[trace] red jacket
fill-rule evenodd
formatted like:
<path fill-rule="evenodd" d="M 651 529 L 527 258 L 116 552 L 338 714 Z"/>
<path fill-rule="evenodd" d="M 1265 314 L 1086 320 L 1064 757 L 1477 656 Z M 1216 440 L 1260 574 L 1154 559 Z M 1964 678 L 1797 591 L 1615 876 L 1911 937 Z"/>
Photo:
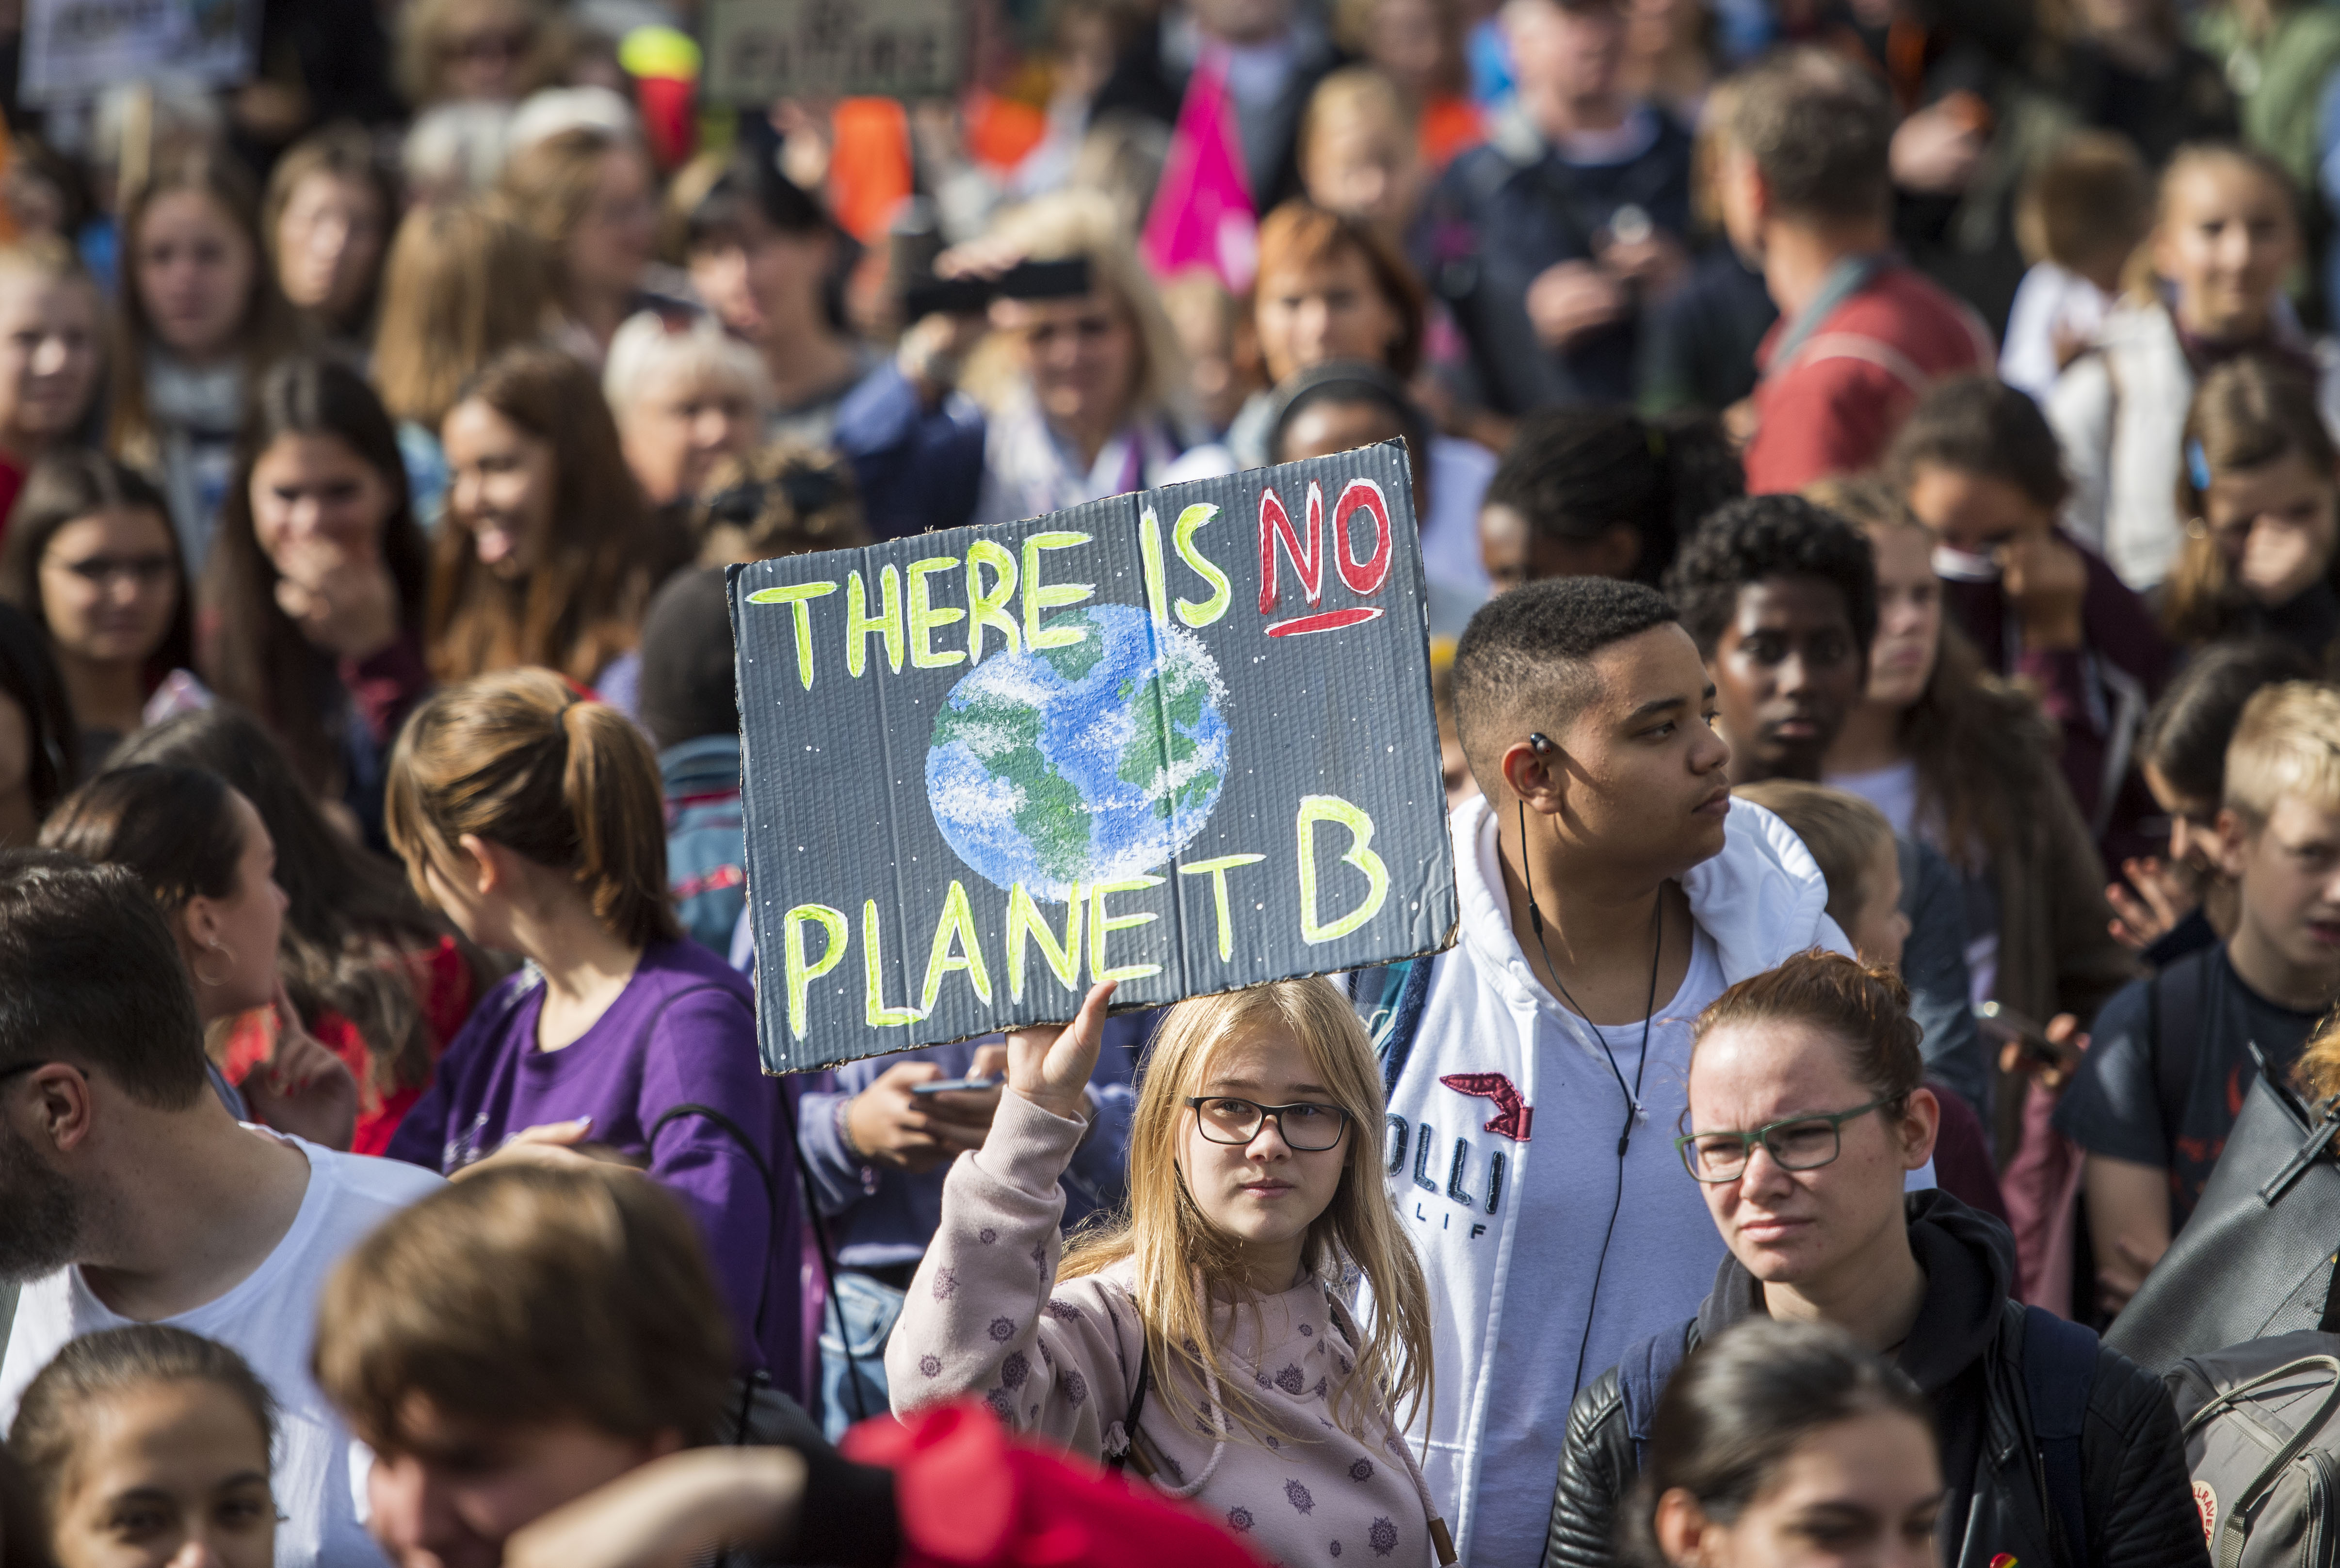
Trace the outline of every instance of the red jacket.
<path fill-rule="evenodd" d="M 1155 1491 L 1061 1454 L 1012 1439 L 988 1410 L 972 1399 L 924 1410 L 899 1422 L 881 1416 L 856 1425 L 839 1446 L 848 1460 L 893 1469 L 901 1543 L 898 1568 L 1261 1568 L 1260 1560 L 1215 1522 Z"/>
<path fill-rule="evenodd" d="M 1875 465 L 1925 390 L 1937 379 L 1995 368 L 1995 352 L 1988 330 L 1973 310 L 1904 263 L 1887 266 L 1818 325 L 1787 363 L 1772 364 L 1774 350 L 1790 324 L 1785 317 L 1767 335 L 1756 356 L 1763 375 L 1754 393 L 1759 425 L 1744 456 L 1749 493 L 1792 492 L 1829 475 L 1860 471 Z"/>

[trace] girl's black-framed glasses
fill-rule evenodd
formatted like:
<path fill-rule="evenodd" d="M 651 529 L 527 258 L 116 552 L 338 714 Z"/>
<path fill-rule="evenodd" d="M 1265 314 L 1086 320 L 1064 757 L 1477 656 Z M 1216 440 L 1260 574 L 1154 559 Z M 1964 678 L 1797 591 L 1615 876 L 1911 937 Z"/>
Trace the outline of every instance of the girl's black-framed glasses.
<path fill-rule="evenodd" d="M 1309 1101 L 1269 1107 L 1236 1096 L 1189 1096 L 1185 1103 L 1197 1112 L 1198 1129 L 1206 1140 L 1225 1145 L 1246 1146 L 1255 1139 L 1267 1120 L 1274 1119 L 1284 1142 L 1295 1151 L 1314 1152 L 1328 1150 L 1340 1145 L 1350 1119 L 1347 1111 L 1337 1106 Z"/>

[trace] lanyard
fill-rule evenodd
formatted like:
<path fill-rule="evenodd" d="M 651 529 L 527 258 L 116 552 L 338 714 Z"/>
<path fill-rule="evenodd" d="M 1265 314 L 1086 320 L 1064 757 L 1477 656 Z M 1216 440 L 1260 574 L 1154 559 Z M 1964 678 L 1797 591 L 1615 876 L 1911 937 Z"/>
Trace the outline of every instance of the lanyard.
<path fill-rule="evenodd" d="M 1889 264 L 1890 258 L 1879 252 L 1849 256 L 1835 263 L 1824 281 L 1819 291 L 1784 330 L 1769 361 L 1766 373 L 1785 369 L 1835 311 L 1863 289 Z"/>

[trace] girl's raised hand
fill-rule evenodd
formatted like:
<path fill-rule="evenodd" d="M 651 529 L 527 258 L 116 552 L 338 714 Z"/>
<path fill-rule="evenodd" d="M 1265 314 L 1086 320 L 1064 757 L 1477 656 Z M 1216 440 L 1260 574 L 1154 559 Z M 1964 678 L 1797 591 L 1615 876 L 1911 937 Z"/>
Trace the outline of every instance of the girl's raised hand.
<path fill-rule="evenodd" d="M 1007 1087 L 1042 1109 L 1068 1119 L 1079 1117 L 1086 1086 L 1097 1060 L 1107 1007 L 1117 983 L 1107 980 L 1091 987 L 1075 1020 L 1058 1031 L 1047 1026 L 1006 1032 Z"/>

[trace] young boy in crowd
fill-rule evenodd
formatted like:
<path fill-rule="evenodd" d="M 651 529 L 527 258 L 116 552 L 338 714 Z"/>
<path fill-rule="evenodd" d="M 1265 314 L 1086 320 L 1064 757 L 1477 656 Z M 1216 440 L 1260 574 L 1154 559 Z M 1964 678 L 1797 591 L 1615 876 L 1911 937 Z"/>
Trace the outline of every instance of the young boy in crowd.
<path fill-rule="evenodd" d="M 1730 800 L 1727 746 L 1710 726 L 1714 691 L 1697 649 L 1662 595 L 1639 584 L 1568 577 L 1523 585 L 1482 606 L 1458 645 L 1452 676 L 1461 742 L 1482 795 L 1450 814 L 1462 928 L 1453 951 L 1378 973 L 1373 1019 L 1390 1080 L 1391 1180 L 1431 1282 L 1436 1390 L 1409 1441 L 1425 1441 L 1431 1492 L 1451 1501 L 1462 1560 L 1512 1568 L 1541 1557 L 1552 1481 L 1574 1392 L 1641 1336 L 1690 1314 L 1710 1283 L 1721 1246 L 1669 1141 L 1681 1111 L 1691 1019 L 1728 984 L 1813 945 L 1844 946 L 1811 859 L 1777 818 Z"/>
<path fill-rule="evenodd" d="M 729 1321 L 691 1219 L 666 1190 L 619 1169 L 581 1165 L 560 1169 L 513 1166 L 470 1176 L 380 1227 L 336 1270 L 317 1308 L 316 1376 L 337 1407 L 375 1452 L 367 1484 L 374 1537 L 397 1568 L 623 1568 L 649 1561 L 689 1562 L 726 1543 L 757 1549 L 765 1560 L 865 1567 L 1019 1560 L 1026 1543 L 1047 1535 L 1051 1562 L 1237 1564 L 1247 1560 L 1232 1540 L 1174 1505 L 1008 1444 L 987 1414 L 954 1406 L 855 1435 L 853 1463 L 823 1443 L 800 1408 L 767 1392 L 751 1399 L 733 1378 Z M 1099 1548 L 1144 1540 L 1134 1559 Z"/>
<path fill-rule="evenodd" d="M 0 1280 L 24 1283 L 0 1370 L 0 1426 L 12 1422 L 23 1390 L 64 1344 L 82 1335 L 138 1323 L 165 1324 L 217 1340 L 241 1354 L 267 1386 L 280 1411 L 273 1481 L 278 1561 L 307 1568 L 379 1568 L 352 1486 L 352 1437 L 313 1383 L 308 1363 L 316 1300 L 328 1271 L 362 1236 L 400 1208 L 444 1185 L 437 1175 L 393 1161 L 350 1156 L 236 1122 L 208 1086 L 203 1037 L 184 962 L 153 897 L 133 873 L 46 850 L 0 855 Z"/>
<path fill-rule="evenodd" d="M 1770 809 L 1796 832 L 1819 866 L 1829 890 L 1828 913 L 1846 933 L 1863 963 L 1900 968 L 1912 923 L 1905 910 L 1903 863 L 1916 846 L 1897 837 L 1880 809 L 1857 795 L 1809 782 L 1777 777 L 1734 787 L 1733 794 Z M 1981 1118 L 1960 1096 L 1940 1092 L 1944 1085 L 1929 1074 L 1929 1087 L 1936 1089 L 1941 1118 L 1934 1153 L 1940 1187 L 1968 1204 L 2005 1219 L 2008 1215 Z"/>
<path fill-rule="evenodd" d="M 1858 795 L 1804 781 L 1778 777 L 1734 786 L 1734 795 L 1769 809 L 1796 832 L 1820 869 L 1829 889 L 1828 913 L 1846 934 L 1857 957 L 1868 964 L 1899 966 L 1912 925 L 1902 906 L 1903 882 L 1897 840 L 1881 811 Z"/>
<path fill-rule="evenodd" d="M 2017 236 L 2029 266 L 2014 297 L 1998 364 L 1999 378 L 2037 399 L 2046 400 L 2065 368 L 2090 346 L 2119 292 L 2122 269 L 2152 228 L 2153 183 L 2135 146 L 2118 133 L 2087 130 L 2074 135 L 2042 161 L 2024 186 L 2016 211 Z"/>
<path fill-rule="evenodd" d="M 2295 681 L 2264 689 L 2246 704 L 2228 751 L 2216 833 L 2221 870 L 2236 883 L 2236 924 L 2231 936 L 2117 992 L 2095 1020 L 2091 1045 L 2055 1114 L 2055 1127 L 2087 1151 L 2084 1190 L 2104 1308 L 2116 1312 L 2136 1290 L 2195 1208 L 2256 1071 L 2248 1048 L 2255 1044 L 2273 1072 L 2286 1072 L 2321 1015 L 2340 997 L 2340 688 Z"/>
<path fill-rule="evenodd" d="M 1736 784 L 1777 777 L 1818 782 L 1824 759 L 1865 692 L 1878 611 L 1875 557 L 1865 534 L 1839 516 L 1800 496 L 1760 496 L 1732 502 L 1712 514 L 1686 544 L 1669 577 L 1669 588 L 1715 683 L 1718 727 L 1731 747 L 1730 776 Z M 1897 954 L 1922 1030 L 1928 1070 L 1982 1115 L 1988 1115 L 1990 1075 L 1971 1015 L 1962 891 L 1956 874 L 1938 853 L 1912 840 L 1903 851 L 1906 877 L 1902 905 L 1912 925 L 1905 951 Z"/>

